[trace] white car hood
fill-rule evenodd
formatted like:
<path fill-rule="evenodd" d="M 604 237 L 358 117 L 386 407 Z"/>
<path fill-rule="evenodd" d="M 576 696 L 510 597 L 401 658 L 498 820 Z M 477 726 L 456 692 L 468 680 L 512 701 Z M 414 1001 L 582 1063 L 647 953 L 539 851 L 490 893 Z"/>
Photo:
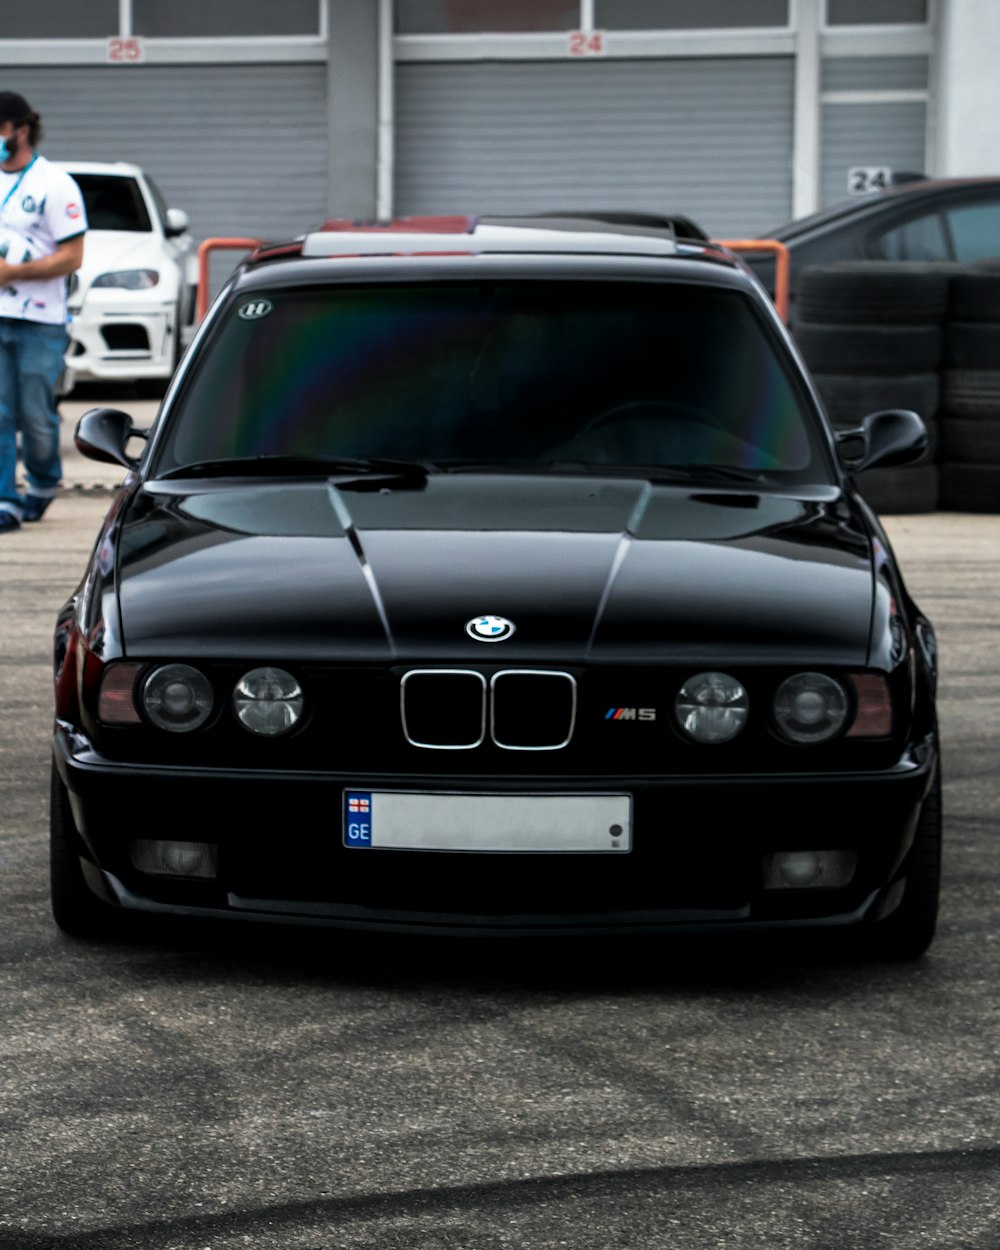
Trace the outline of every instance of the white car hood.
<path fill-rule="evenodd" d="M 141 268 L 156 269 L 160 274 L 160 285 L 168 296 L 176 280 L 176 264 L 166 263 L 163 253 L 163 241 L 155 233 L 108 230 L 88 230 L 85 236 L 83 264 L 78 273 L 80 293 L 89 288 L 94 279 L 104 273 Z"/>

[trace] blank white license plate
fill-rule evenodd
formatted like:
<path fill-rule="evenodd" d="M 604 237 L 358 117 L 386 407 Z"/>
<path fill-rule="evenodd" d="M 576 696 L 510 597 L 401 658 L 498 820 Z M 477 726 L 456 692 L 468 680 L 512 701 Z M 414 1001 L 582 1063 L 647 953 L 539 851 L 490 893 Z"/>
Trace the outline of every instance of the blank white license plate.
<path fill-rule="evenodd" d="M 626 794 L 569 795 L 499 795 L 345 791 L 343 844 L 349 848 L 468 852 L 624 853 L 630 851 L 632 833 L 631 796 Z"/>

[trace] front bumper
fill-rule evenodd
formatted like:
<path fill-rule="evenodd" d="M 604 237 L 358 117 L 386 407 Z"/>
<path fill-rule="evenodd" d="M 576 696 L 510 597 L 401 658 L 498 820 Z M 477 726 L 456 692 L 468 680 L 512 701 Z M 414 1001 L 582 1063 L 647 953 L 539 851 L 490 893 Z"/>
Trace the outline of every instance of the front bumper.
<path fill-rule="evenodd" d="M 79 381 L 116 381 L 140 379 L 165 379 L 171 377 L 177 356 L 177 307 L 175 298 L 165 301 L 157 291 L 155 300 L 147 297 L 147 293 L 112 289 L 88 290 L 82 304 L 70 307 L 70 320 L 67 327 L 71 340 L 65 359 L 67 370 Z"/>
<path fill-rule="evenodd" d="M 58 726 L 54 752 L 81 837 L 81 862 L 90 888 L 108 902 L 135 911 L 391 932 L 499 935 L 654 933 L 846 926 L 881 918 L 897 903 L 917 820 L 938 764 L 934 739 L 915 744 L 891 768 L 874 773 L 693 777 L 581 778 L 457 778 L 432 789 L 488 793 L 629 791 L 633 797 L 634 842 L 628 855 L 473 853 L 349 849 L 342 844 L 343 790 L 429 789 L 426 778 L 153 767 L 109 762 L 66 726 Z M 857 868 L 849 885 L 835 889 L 765 889 L 762 864 L 773 851 L 843 849 L 857 852 Z M 218 847 L 218 875 L 213 881 L 146 875 L 132 865 L 129 849 L 136 838 L 206 842 Z"/>

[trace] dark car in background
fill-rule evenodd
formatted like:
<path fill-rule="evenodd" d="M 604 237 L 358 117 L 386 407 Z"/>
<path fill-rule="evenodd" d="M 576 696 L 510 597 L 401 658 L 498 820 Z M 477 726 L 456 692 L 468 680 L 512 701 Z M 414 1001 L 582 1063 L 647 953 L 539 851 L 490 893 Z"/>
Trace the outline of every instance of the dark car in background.
<path fill-rule="evenodd" d="M 1000 258 L 1000 177 L 909 181 L 842 202 L 759 234 L 784 244 L 790 253 L 790 320 L 794 322 L 798 278 L 806 267 L 852 260 L 951 262 L 962 266 Z M 774 288 L 774 255 L 749 253 L 743 257 L 771 292 Z"/>
<path fill-rule="evenodd" d="M 723 249 L 673 241 L 658 230 L 575 221 L 480 223 L 449 219 L 358 229 L 337 222 L 286 245 L 260 248 L 233 276 L 181 364 L 150 433 L 113 409 L 85 414 L 76 432 L 80 450 L 128 469 L 79 588 L 57 618 L 51 844 L 53 912 L 60 927 L 80 937 L 109 930 L 129 912 L 424 934 L 537 936 L 849 928 L 870 948 L 898 958 L 921 954 L 935 931 L 941 827 L 933 627 L 908 595 L 884 532 L 851 483 L 862 466 L 910 460 L 926 442 L 920 419 L 905 410 L 876 413 L 837 443 L 785 328 L 759 287 Z"/>

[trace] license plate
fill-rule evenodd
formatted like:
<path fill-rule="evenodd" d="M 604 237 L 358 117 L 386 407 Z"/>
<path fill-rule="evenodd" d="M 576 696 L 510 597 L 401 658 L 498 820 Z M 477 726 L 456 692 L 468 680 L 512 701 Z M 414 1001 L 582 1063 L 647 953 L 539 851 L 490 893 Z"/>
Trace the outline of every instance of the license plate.
<path fill-rule="evenodd" d="M 631 850 L 632 823 L 630 794 L 552 795 L 491 795 L 446 793 L 345 791 L 343 841 L 349 848 L 457 852 L 525 853 L 625 853 Z"/>

